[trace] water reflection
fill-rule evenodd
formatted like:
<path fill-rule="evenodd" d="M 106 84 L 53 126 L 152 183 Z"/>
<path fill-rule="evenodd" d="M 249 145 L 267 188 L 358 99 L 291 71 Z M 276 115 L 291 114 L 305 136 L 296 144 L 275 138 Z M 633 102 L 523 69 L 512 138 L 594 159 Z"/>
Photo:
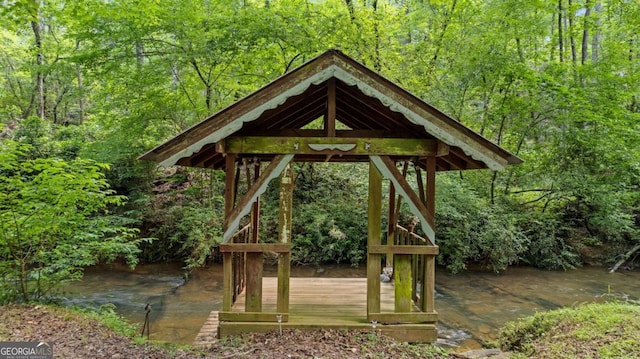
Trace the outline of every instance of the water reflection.
<path fill-rule="evenodd" d="M 436 276 L 436 289 L 439 295 L 435 298 L 440 322 L 446 327 L 460 329 L 469 333 L 481 343 L 467 341 L 459 345 L 473 348 L 482 343 L 496 339 L 499 330 L 506 322 L 514 320 L 542 311 L 589 302 L 600 302 L 612 297 L 637 299 L 640 295 L 640 272 L 624 272 L 609 274 L 604 268 L 588 267 L 562 272 L 552 272 L 523 267 L 513 267 L 500 274 L 473 271 L 457 275 L 452 275 L 440 270 Z"/>
<path fill-rule="evenodd" d="M 187 275 L 189 279 L 185 281 L 186 273 L 178 264 L 147 264 L 138 266 L 135 271 L 121 265 L 100 266 L 85 270 L 84 280 L 68 285 L 65 304 L 97 307 L 105 303 L 114 303 L 118 312 L 133 323 L 143 323 L 145 312 L 144 308 L 147 303 L 151 304 L 150 323 L 150 335 L 152 339 L 168 341 L 180 344 L 190 344 L 211 311 L 221 306 L 222 274 L 222 266 L 215 266 L 193 271 Z"/>
<path fill-rule="evenodd" d="M 485 342 L 495 339 L 499 329 L 505 323 L 541 311 L 588 302 L 603 301 L 608 294 L 635 299 L 640 298 L 640 272 L 622 272 L 610 274 L 603 268 L 589 267 L 563 272 L 551 272 L 522 267 L 513 267 L 500 274 L 475 271 L 454 275 L 438 270 L 436 277 L 436 305 L 439 316 L 439 336 L 442 345 L 457 347 L 461 350 L 478 348 Z M 144 307 L 146 303 L 151 304 L 151 338 L 182 344 L 191 343 L 210 312 L 221 307 L 222 265 L 213 265 L 191 272 L 185 282 L 184 270 L 177 264 L 139 265 L 134 272 L 125 266 L 117 265 L 101 266 L 86 270 L 84 279 L 68 287 L 67 304 L 91 305 L 96 306 L 106 303 L 115 303 L 118 312 L 134 323 L 142 323 L 144 319 Z M 336 265 L 319 267 L 292 267 L 292 276 L 305 277 L 365 277 L 367 269 Z M 277 268 L 266 266 L 264 276 L 276 276 Z"/>

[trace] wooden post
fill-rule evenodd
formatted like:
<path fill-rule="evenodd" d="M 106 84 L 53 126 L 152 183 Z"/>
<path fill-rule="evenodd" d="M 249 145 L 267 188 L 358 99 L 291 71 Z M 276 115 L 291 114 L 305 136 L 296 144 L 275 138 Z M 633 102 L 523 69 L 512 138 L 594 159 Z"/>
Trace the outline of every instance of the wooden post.
<path fill-rule="evenodd" d="M 395 234 L 395 227 L 397 226 L 399 221 L 402 204 L 402 196 L 397 194 L 397 201 L 394 207 L 395 211 L 393 216 L 393 220 L 394 234 Z M 406 178 L 406 176 L 408 169 L 408 161 L 404 161 L 403 165 L 402 176 Z M 403 241 L 406 241 L 406 237 L 399 239 L 403 242 L 393 243 L 396 244 L 407 244 Z M 395 265 L 391 262 L 395 273 Z M 394 186 L 394 201 L 395 199 L 395 188 Z M 393 187 L 393 185 L 391 182 L 390 186 Z M 392 258 L 395 255 L 391 254 Z M 393 239 L 395 242 L 395 235 Z"/>
<path fill-rule="evenodd" d="M 411 257 L 411 273 L 412 283 L 411 298 L 416 301 L 419 296 L 418 289 L 417 283 L 418 285 L 418 279 L 421 275 L 418 272 L 420 263 L 419 258 L 423 255 L 413 254 Z M 421 245 L 418 240 L 414 236 L 410 236 L 410 245 Z"/>
<path fill-rule="evenodd" d="M 281 176 L 279 207 L 279 218 L 278 241 L 281 243 L 291 243 L 291 239 L 292 201 L 292 197 L 294 185 L 293 180 L 293 171 L 289 163 Z M 278 268 L 278 280 L 277 313 L 288 313 L 289 309 L 290 268 L 290 252 L 279 253 Z"/>
<path fill-rule="evenodd" d="M 232 304 L 233 300 L 233 292 L 234 288 L 232 288 L 233 262 L 233 253 L 225 252 L 223 255 L 223 292 L 222 311 L 231 311 Z"/>
<path fill-rule="evenodd" d="M 395 217 L 395 207 L 396 199 L 395 188 L 393 184 L 389 182 L 389 205 L 388 220 L 387 241 L 387 245 L 390 246 L 394 245 L 395 237 L 396 226 Z M 393 267 L 393 255 L 390 251 L 386 256 L 386 267 Z"/>
<path fill-rule="evenodd" d="M 412 298 L 412 279 L 411 272 L 412 268 L 411 261 L 411 255 L 405 254 L 396 254 L 394 257 L 394 262 L 395 266 L 394 271 L 395 305 L 395 313 L 406 313 L 411 312 Z"/>
<path fill-rule="evenodd" d="M 380 245 L 381 241 L 380 234 L 381 234 L 382 196 L 382 175 L 374 163 L 370 161 L 369 166 L 369 184 L 368 207 L 368 231 L 367 244 L 369 249 L 373 245 Z M 380 281 L 381 267 L 380 254 L 372 254 L 368 253 L 367 258 L 367 313 L 380 313 Z"/>
<path fill-rule="evenodd" d="M 401 210 L 402 206 L 402 196 L 398 195 L 397 197 L 397 201 L 395 207 L 395 211 L 393 220 L 393 224 L 394 228 L 398 224 Z M 406 176 L 408 169 L 408 163 L 406 160 L 403 165 L 402 176 L 406 178 Z M 394 187 L 394 191 L 395 193 L 395 189 Z"/>
<path fill-rule="evenodd" d="M 225 231 L 229 225 L 228 221 L 229 215 L 233 210 L 235 199 L 235 167 L 236 155 L 232 154 L 227 154 L 225 159 L 226 163 L 225 182 L 225 217 L 223 225 Z M 233 291 L 235 290 L 232 285 L 233 281 L 233 253 L 223 253 L 223 296 L 222 311 L 231 311 L 231 307 L 233 303 Z"/>
<path fill-rule="evenodd" d="M 426 200 L 424 186 L 421 172 L 420 168 L 416 165 L 415 167 L 417 184 L 418 186 L 418 193 L 420 198 L 422 202 L 426 205 Z"/>
<path fill-rule="evenodd" d="M 331 77 L 328 81 L 327 102 L 327 110 L 325 116 L 324 122 L 324 126 L 326 137 L 336 137 L 336 88 L 335 79 Z"/>
<path fill-rule="evenodd" d="M 435 190 L 436 168 L 436 157 L 431 156 L 427 158 L 426 185 L 426 201 L 425 206 L 429 215 L 427 219 L 431 222 L 430 225 L 435 228 L 434 217 L 435 219 Z"/>
<path fill-rule="evenodd" d="M 254 203 L 251 214 L 252 232 L 252 236 L 251 243 L 258 243 L 259 235 L 259 229 L 260 207 L 260 197 L 259 195 Z M 253 183 L 255 184 L 258 180 L 260 176 L 260 163 L 256 162 L 254 165 L 254 179 Z"/>
<path fill-rule="evenodd" d="M 421 297 L 422 298 L 422 312 L 431 312 L 435 311 L 435 299 L 434 295 L 435 287 L 435 256 L 431 255 L 425 255 L 425 260 L 423 280 Z M 426 201 L 425 206 L 428 213 L 427 219 L 432 228 L 435 229 L 435 190 L 436 168 L 436 157 L 431 156 L 427 158 L 426 179 Z"/>
<path fill-rule="evenodd" d="M 223 225 L 224 227 L 228 226 L 227 220 L 229 215 L 232 211 L 234 207 L 235 203 L 236 183 L 235 179 L 236 175 L 236 170 L 235 166 L 236 156 L 235 154 L 226 154 L 225 163 L 226 167 L 225 174 L 225 221 Z"/>
<path fill-rule="evenodd" d="M 246 267 L 245 312 L 262 312 L 262 288 L 263 266 L 263 253 L 249 252 L 251 253 L 246 253 Z"/>

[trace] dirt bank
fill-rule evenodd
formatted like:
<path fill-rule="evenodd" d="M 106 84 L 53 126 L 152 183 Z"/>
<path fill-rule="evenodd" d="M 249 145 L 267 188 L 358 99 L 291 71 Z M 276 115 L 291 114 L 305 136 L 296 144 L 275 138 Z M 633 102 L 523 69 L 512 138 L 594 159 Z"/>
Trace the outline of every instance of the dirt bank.
<path fill-rule="evenodd" d="M 98 321 L 66 309 L 46 306 L 13 305 L 0 307 L 0 341 L 42 341 L 53 344 L 55 358 L 263 358 L 459 358 L 442 350 L 428 345 L 411 345 L 397 342 L 388 337 L 369 332 L 322 330 L 306 332 L 291 330 L 284 331 L 282 336 L 278 333 L 255 334 L 219 341 L 210 347 L 201 351 L 165 348 L 154 345 L 134 343 L 131 338 L 116 333 Z"/>

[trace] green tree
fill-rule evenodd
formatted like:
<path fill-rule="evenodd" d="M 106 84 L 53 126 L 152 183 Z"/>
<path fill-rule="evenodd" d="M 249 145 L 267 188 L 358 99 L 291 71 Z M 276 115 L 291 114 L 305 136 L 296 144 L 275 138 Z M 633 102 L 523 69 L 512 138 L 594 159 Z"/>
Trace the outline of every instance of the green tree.
<path fill-rule="evenodd" d="M 108 207 L 124 204 L 124 198 L 116 195 L 109 189 L 102 172 L 107 166 L 90 160 L 78 159 L 68 161 L 52 158 L 28 158 L 31 147 L 6 138 L 0 144 L 0 275 L 2 279 L 0 286 L 0 302 L 40 300 L 51 294 L 63 282 L 81 277 L 83 268 L 101 261 L 112 261 L 122 255 L 131 265 L 136 263 L 140 239 L 136 239 L 137 230 L 128 227 L 125 219 L 109 214 Z"/>

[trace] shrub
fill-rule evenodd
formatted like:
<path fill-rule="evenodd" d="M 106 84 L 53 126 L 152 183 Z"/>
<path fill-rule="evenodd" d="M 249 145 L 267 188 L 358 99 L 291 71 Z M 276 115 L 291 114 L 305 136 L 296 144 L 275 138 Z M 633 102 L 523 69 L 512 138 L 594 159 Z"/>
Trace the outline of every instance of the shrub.
<path fill-rule="evenodd" d="M 110 215 L 108 208 L 124 204 L 125 197 L 117 196 L 110 190 L 102 172 L 108 166 L 90 160 L 78 159 L 67 161 L 55 158 L 29 158 L 24 156 L 31 150 L 31 146 L 11 140 L 3 140 L 0 144 L 0 276 L 0 302 L 41 300 L 46 297 L 63 282 L 80 278 L 83 268 L 101 261 L 111 261 L 122 255 L 131 265 L 136 263 L 140 239 L 136 239 L 137 230 L 128 227 L 129 222 L 126 218 Z"/>

